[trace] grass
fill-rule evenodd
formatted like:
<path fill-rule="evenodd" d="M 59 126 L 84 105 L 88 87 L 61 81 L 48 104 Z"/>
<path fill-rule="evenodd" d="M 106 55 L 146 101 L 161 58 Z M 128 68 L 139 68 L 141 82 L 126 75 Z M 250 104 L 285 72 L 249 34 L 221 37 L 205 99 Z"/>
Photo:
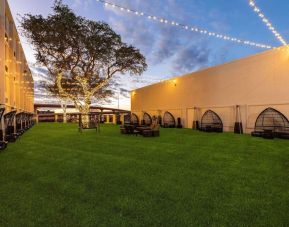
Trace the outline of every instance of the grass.
<path fill-rule="evenodd" d="M 76 125 L 70 124 L 45 123 L 35 126 L 25 134 L 14 144 L 9 144 L 8 148 L 0 154 L 0 226 L 289 226 L 289 141 L 277 140 L 270 141 L 245 135 L 241 136 L 229 133 L 219 134 L 208 134 L 185 129 L 162 129 L 160 138 L 148 138 L 120 135 L 118 127 L 110 125 L 102 126 L 100 134 L 89 130 L 79 135 Z"/>

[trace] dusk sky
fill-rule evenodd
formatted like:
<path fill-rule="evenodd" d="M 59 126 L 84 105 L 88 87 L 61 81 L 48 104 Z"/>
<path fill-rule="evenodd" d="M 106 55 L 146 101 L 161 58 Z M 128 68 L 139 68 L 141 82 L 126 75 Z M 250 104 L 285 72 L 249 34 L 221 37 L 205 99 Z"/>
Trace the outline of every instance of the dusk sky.
<path fill-rule="evenodd" d="M 186 31 L 179 28 L 157 23 L 144 18 L 107 8 L 95 0 L 64 0 L 63 2 L 71 7 L 75 13 L 89 19 L 108 23 L 115 31 L 121 35 L 124 41 L 140 49 L 146 57 L 149 68 L 141 77 L 120 76 L 120 108 L 128 109 L 130 103 L 128 90 L 132 90 L 165 79 L 237 59 L 264 51 L 264 49 L 241 45 Z M 266 44 L 277 47 L 281 45 L 249 6 L 247 0 L 151 0 L 108 0 L 111 2 L 126 7 L 192 26 L 197 26 L 213 32 L 217 32 L 239 38 Z M 256 0 L 256 2 L 277 29 L 288 42 L 289 38 L 289 27 L 288 20 L 289 0 L 276 0 L 266 1 Z M 51 10 L 54 0 L 8 0 L 12 13 L 17 24 L 18 14 L 23 15 L 27 13 L 47 15 Z M 28 62 L 35 63 L 31 46 L 26 41 L 22 40 Z M 43 78 L 36 73 L 33 79 Z M 110 105 L 116 107 L 116 98 Z"/>

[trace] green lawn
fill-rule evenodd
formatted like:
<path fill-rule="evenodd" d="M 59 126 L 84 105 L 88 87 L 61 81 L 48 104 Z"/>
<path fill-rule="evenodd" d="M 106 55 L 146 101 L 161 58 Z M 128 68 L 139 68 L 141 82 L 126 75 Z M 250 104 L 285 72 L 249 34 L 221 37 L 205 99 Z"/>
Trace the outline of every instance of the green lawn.
<path fill-rule="evenodd" d="M 14 144 L 9 144 L 8 148 L 0 154 L 0 226 L 200 226 L 289 226 L 289 141 L 275 139 L 271 141 L 245 135 L 241 136 L 229 133 L 219 134 L 208 134 L 185 129 L 162 129 L 160 138 L 148 138 L 120 135 L 118 126 L 101 126 L 101 132 L 89 131 L 79 134 L 76 125 L 70 124 L 45 123 L 35 126 L 25 134 Z"/>

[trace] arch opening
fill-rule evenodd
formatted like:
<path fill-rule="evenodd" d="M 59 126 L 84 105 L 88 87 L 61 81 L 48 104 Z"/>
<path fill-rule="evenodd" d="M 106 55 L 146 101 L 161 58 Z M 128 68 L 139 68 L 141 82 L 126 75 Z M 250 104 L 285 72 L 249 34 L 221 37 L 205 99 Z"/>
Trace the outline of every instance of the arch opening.
<path fill-rule="evenodd" d="M 275 109 L 270 107 L 261 112 L 258 117 L 255 124 L 255 131 L 251 134 L 254 136 L 261 136 L 267 138 L 275 138 L 273 137 L 284 138 L 289 139 L 289 122 L 287 118 L 282 113 Z"/>
<path fill-rule="evenodd" d="M 200 126 L 201 131 L 210 132 L 223 132 L 223 124 L 221 119 L 214 111 L 210 110 L 207 110 L 202 117 L 201 122 L 201 128 Z"/>
<path fill-rule="evenodd" d="M 150 125 L 152 124 L 152 120 L 151 116 L 147 113 L 145 112 L 143 115 L 143 123 L 142 121 L 143 125 L 151 126 Z"/>
<path fill-rule="evenodd" d="M 137 115 L 133 113 L 132 113 L 130 117 L 130 122 L 135 125 L 138 125 L 139 123 L 139 119 Z"/>
<path fill-rule="evenodd" d="M 169 112 L 165 112 L 163 118 L 163 127 L 166 128 L 175 128 L 176 124 L 176 122 L 174 116 Z"/>

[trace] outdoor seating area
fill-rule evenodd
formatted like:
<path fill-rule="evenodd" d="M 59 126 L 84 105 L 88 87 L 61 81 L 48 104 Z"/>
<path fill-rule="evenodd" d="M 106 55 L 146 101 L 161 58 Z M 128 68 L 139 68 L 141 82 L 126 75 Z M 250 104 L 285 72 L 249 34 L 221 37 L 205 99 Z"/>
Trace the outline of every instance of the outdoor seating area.
<path fill-rule="evenodd" d="M 14 142 L 29 129 L 36 123 L 33 119 L 33 114 L 25 112 L 18 112 L 18 114 L 16 110 L 5 113 L 5 108 L 4 107 L 0 108 L 0 122 L 4 122 L 1 124 L 0 133 L 0 150 L 4 150 L 7 146 L 8 143 L 12 143 Z"/>
<path fill-rule="evenodd" d="M 130 122 L 128 123 L 126 123 L 120 127 L 120 130 L 121 134 L 132 135 L 141 135 L 144 137 L 159 137 L 160 135 L 160 126 L 156 117 L 151 118 L 146 112 L 144 115 L 145 119 L 141 122 L 144 124 L 140 125 L 139 126 L 139 121 L 137 115 L 133 114 L 130 115 Z"/>
<path fill-rule="evenodd" d="M 120 127 L 120 130 L 121 134 L 132 135 L 141 135 L 144 137 L 159 137 L 160 135 L 160 130 L 158 125 L 154 126 L 153 125 L 149 126 L 145 126 L 145 125 L 142 126 L 134 124 L 124 124 L 124 125 Z"/>

